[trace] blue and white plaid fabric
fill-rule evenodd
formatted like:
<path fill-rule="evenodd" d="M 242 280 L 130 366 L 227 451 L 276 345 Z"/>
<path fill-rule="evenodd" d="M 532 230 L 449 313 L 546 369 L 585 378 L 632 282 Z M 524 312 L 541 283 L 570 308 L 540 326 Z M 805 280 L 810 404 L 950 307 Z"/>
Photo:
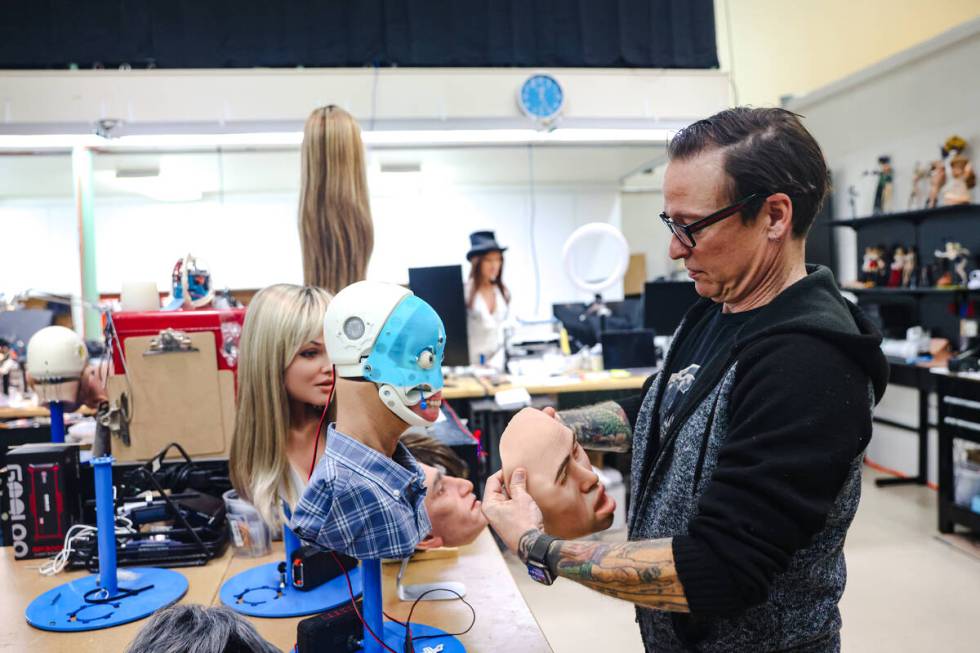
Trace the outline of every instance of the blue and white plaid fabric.
<path fill-rule="evenodd" d="M 326 449 L 292 515 L 289 527 L 304 541 L 360 559 L 403 558 L 410 556 L 418 544 L 431 531 L 431 524 L 423 504 L 425 494 L 424 473 L 405 446 L 399 442 L 392 459 L 337 431 L 331 423 L 327 431 Z"/>

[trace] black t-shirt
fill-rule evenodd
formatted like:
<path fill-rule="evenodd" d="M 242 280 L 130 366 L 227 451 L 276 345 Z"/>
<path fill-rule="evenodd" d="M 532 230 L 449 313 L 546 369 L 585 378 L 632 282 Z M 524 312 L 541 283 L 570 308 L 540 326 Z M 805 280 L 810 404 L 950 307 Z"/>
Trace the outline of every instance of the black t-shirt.
<path fill-rule="evenodd" d="M 739 328 L 755 315 L 759 309 L 736 313 L 723 313 L 722 304 L 709 308 L 687 333 L 683 341 L 678 344 L 671 361 L 670 368 L 663 371 L 668 376 L 661 402 L 659 416 L 662 429 L 666 430 L 673 416 L 683 405 L 683 399 L 694 383 L 700 370 L 704 369 L 716 355 L 727 356 L 733 344 Z"/>

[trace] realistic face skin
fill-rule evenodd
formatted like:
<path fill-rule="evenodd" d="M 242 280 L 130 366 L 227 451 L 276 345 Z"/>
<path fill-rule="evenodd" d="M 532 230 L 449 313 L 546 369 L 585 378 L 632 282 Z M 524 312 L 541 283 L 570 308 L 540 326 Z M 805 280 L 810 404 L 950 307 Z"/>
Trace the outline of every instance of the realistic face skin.
<path fill-rule="evenodd" d="M 418 548 L 425 549 L 443 546 L 460 546 L 472 543 L 487 525 L 487 521 L 481 509 L 481 502 L 476 499 L 471 481 L 446 475 L 442 471 L 434 467 L 419 463 L 425 473 L 425 484 L 427 491 L 424 502 L 432 527 L 430 535 L 421 542 Z"/>
<path fill-rule="evenodd" d="M 612 523 L 616 503 L 605 491 L 593 470 L 587 455 L 574 438 L 572 431 L 555 419 L 538 410 L 526 407 L 510 421 L 501 438 L 500 449 L 505 485 L 509 483 L 513 470 L 523 466 L 527 471 L 527 490 L 542 512 L 545 532 L 561 539 L 573 539 L 608 528 Z"/>
<path fill-rule="evenodd" d="M 301 347 L 285 370 L 284 378 L 287 394 L 291 400 L 316 406 L 321 406 L 325 405 L 333 384 L 333 378 L 331 362 L 323 344 L 322 338 L 318 338 L 308 342 Z"/>
<path fill-rule="evenodd" d="M 669 255 L 672 260 L 682 259 L 699 295 L 727 305 L 735 305 L 760 286 L 776 260 L 779 248 L 770 237 L 770 222 L 760 216 L 746 226 L 739 213 L 694 233 L 696 247 L 688 248 L 675 237 L 670 240 Z M 689 224 L 744 198 L 731 198 L 728 188 L 729 178 L 723 167 L 723 152 L 719 149 L 711 149 L 691 158 L 671 161 L 665 172 L 663 188 L 666 215 L 679 224 Z"/>
<path fill-rule="evenodd" d="M 487 281 L 495 281 L 499 277 L 503 262 L 502 252 L 494 251 L 484 255 L 480 264 L 482 278 Z"/>

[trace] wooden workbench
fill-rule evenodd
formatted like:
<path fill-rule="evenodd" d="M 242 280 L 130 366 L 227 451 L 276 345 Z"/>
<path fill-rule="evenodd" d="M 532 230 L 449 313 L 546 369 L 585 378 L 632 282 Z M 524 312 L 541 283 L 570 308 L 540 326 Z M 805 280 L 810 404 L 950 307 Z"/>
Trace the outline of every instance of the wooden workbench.
<path fill-rule="evenodd" d="M 485 530 L 474 544 L 460 549 L 458 558 L 447 558 L 410 563 L 403 582 L 414 583 L 450 580 L 463 582 L 467 588 L 466 600 L 476 609 L 477 620 L 471 631 L 460 638 L 470 653 L 495 653 L 501 651 L 519 651 L 523 653 L 551 652 L 551 648 L 529 610 L 489 532 Z M 4 592 L 0 592 L 0 613 L 6 617 L 0 629 L 0 651 L 43 651 L 53 653 L 122 652 L 146 621 L 139 621 L 110 629 L 76 633 L 55 633 L 37 630 L 27 625 L 23 615 L 27 606 L 37 595 L 68 580 L 82 576 L 84 572 L 62 573 L 55 577 L 43 577 L 37 572 L 38 560 L 14 561 L 11 548 L 0 548 L 0 578 L 4 579 Z M 181 602 L 220 605 L 219 588 L 224 581 L 247 568 L 281 559 L 283 545 L 276 543 L 272 554 L 264 558 L 235 558 L 229 552 L 205 566 L 177 569 L 189 580 L 189 590 Z M 460 632 L 470 624 L 470 610 L 458 601 L 422 601 L 414 612 L 413 620 L 442 628 L 448 632 Z M 296 625 L 301 618 L 267 619 L 249 617 L 261 635 L 283 651 L 290 651 L 296 640 Z M 383 568 L 384 610 L 397 619 L 405 619 L 411 604 L 397 600 L 395 580 L 399 565 L 385 564 Z"/>
<path fill-rule="evenodd" d="M 612 374 L 608 372 L 579 372 L 559 377 L 550 378 L 510 376 L 502 383 L 493 384 L 489 378 L 480 378 L 469 376 L 447 377 L 443 395 L 447 399 L 473 399 L 493 396 L 497 392 L 518 387 L 524 388 L 532 395 L 597 392 L 640 389 L 649 375 L 655 372 L 655 368 L 639 368 L 628 370 L 624 370 L 625 374 Z"/>
<path fill-rule="evenodd" d="M 50 417 L 50 412 L 48 408 L 43 406 L 17 407 L 17 408 L 6 406 L 0 408 L 0 420 L 29 418 L 38 417 Z M 90 416 L 95 414 L 95 411 L 85 406 L 81 406 L 76 412 L 81 415 Z"/>

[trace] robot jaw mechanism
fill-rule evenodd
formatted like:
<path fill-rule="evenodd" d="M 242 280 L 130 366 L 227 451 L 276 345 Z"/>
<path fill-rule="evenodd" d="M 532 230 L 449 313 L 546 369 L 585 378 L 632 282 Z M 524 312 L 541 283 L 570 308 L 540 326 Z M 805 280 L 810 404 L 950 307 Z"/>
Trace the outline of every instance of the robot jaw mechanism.
<path fill-rule="evenodd" d="M 434 423 L 438 417 L 443 385 L 442 366 L 446 339 L 444 326 L 438 315 L 428 304 L 400 286 L 363 280 L 339 292 L 330 303 L 324 319 L 324 336 L 327 349 L 340 378 L 363 378 L 376 384 L 382 402 L 391 412 L 410 425 L 425 426 Z"/>

